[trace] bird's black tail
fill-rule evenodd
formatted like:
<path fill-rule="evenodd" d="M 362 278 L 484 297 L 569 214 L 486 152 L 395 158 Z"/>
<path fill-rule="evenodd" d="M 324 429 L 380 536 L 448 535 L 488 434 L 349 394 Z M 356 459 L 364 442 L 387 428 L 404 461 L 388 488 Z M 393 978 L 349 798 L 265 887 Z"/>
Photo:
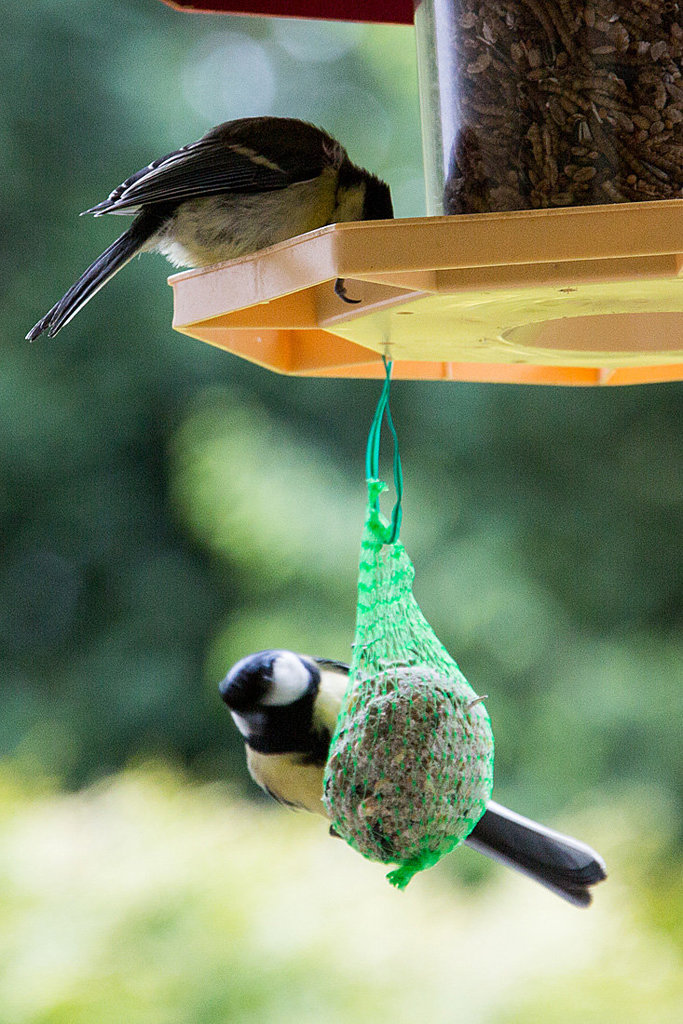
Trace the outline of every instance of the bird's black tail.
<path fill-rule="evenodd" d="M 25 338 L 32 341 L 45 331 L 53 338 L 63 326 L 68 323 L 105 283 L 134 256 L 153 233 L 159 225 L 157 219 L 149 217 L 145 211 L 138 216 L 129 229 L 107 248 L 91 265 L 67 292 L 29 332 Z"/>
<path fill-rule="evenodd" d="M 599 855 L 584 843 L 554 831 L 519 815 L 493 802 L 489 802 L 486 811 L 466 841 L 469 846 L 486 855 L 526 874 L 576 906 L 589 906 L 592 897 L 589 887 L 606 878 L 605 865 Z"/>

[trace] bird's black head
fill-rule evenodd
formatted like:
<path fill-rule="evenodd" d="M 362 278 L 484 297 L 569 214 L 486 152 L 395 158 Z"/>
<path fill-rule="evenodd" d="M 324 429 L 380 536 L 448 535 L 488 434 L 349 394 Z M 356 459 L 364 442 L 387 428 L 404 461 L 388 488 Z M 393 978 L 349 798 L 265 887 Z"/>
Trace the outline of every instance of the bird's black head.
<path fill-rule="evenodd" d="M 261 651 L 243 658 L 234 665 L 219 685 L 220 695 L 232 712 L 244 713 L 263 707 L 273 707 L 289 705 L 316 691 L 321 676 L 314 662 L 289 651 L 276 649 Z"/>
<path fill-rule="evenodd" d="M 393 208 L 389 186 L 374 174 L 354 164 L 346 156 L 338 170 L 338 179 L 335 216 L 336 222 L 363 220 L 393 219 Z"/>
<path fill-rule="evenodd" d="M 219 685 L 221 697 L 230 709 L 233 719 L 248 746 L 263 753 L 283 753 L 300 752 L 309 756 L 318 742 L 313 726 L 313 709 L 320 682 L 320 672 L 314 661 L 285 650 L 265 650 L 246 657 L 237 662 Z"/>
<path fill-rule="evenodd" d="M 366 187 L 363 208 L 363 220 L 393 219 L 394 215 L 390 189 L 388 185 L 376 176 L 368 173 L 364 183 Z"/>

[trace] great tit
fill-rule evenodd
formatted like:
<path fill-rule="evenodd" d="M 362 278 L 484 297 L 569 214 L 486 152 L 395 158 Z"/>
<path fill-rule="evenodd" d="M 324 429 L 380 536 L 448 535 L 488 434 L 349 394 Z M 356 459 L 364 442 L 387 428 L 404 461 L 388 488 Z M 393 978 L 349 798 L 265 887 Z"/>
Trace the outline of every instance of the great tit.
<path fill-rule="evenodd" d="M 131 226 L 107 248 L 45 316 L 25 336 L 32 341 L 45 331 L 53 338 L 89 300 L 135 253 L 158 251 L 176 266 L 197 268 L 245 255 L 289 238 L 332 223 L 394 217 L 389 186 L 369 172 L 352 163 L 342 145 L 318 127 L 300 120 L 264 116 L 229 121 L 212 129 L 198 141 L 153 161 L 114 189 L 107 199 L 83 213 L 135 215 Z M 337 294 L 348 302 L 342 280 L 335 285 Z"/>
<path fill-rule="evenodd" d="M 256 783 L 282 804 L 327 816 L 322 799 L 324 769 L 342 698 L 347 685 L 349 669 L 345 663 L 300 655 L 284 649 L 259 651 L 236 662 L 218 687 L 246 744 L 248 770 Z M 465 841 L 472 848 L 527 875 L 576 906 L 588 906 L 592 899 L 590 887 L 607 877 L 603 859 L 586 844 L 548 828 L 490 801 L 484 814 Z"/>

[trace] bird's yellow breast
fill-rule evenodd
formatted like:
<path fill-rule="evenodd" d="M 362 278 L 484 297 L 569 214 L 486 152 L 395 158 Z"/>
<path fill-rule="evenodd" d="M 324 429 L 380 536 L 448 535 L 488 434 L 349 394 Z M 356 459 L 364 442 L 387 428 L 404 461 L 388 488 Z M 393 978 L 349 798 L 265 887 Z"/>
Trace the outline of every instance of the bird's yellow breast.
<path fill-rule="evenodd" d="M 302 764 L 300 754 L 262 754 L 248 747 L 247 756 L 247 763 L 250 774 L 256 783 L 276 798 L 282 801 L 310 812 L 327 816 L 322 800 L 323 768 L 319 766 Z"/>
<path fill-rule="evenodd" d="M 187 200 L 178 206 L 173 216 L 145 247 L 160 252 L 176 266 L 203 267 L 249 254 L 330 223 L 335 207 L 337 173 L 328 167 L 314 180 L 293 184 L 284 189 L 255 194 L 227 194 Z"/>

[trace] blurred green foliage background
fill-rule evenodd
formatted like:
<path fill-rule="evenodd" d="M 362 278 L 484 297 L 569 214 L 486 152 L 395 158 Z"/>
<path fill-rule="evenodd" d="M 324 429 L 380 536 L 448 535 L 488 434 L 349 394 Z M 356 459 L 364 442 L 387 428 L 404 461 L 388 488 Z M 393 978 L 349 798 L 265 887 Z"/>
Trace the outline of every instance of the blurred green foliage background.
<path fill-rule="evenodd" d="M 354 621 L 356 558 L 364 507 L 363 449 L 378 390 L 375 383 L 280 378 L 172 332 L 168 264 L 146 256 L 125 269 L 55 340 L 23 341 L 26 331 L 113 238 L 119 222 L 76 217 L 134 170 L 229 118 L 266 113 L 310 118 L 341 139 L 353 158 L 391 182 L 398 217 L 424 213 L 414 40 L 411 29 L 179 15 L 159 3 L 39 0 L 5 10 L 0 40 L 3 74 L 0 126 L 2 170 L 0 442 L 0 613 L 2 793 L 0 1019 L 4 1023 L 287 1021 L 451 1021 L 459 1004 L 467 1022 L 675 1020 L 680 978 L 680 388 L 675 385 L 590 390 L 398 382 L 391 397 L 406 473 L 404 540 L 417 568 L 416 594 L 425 613 L 478 692 L 487 692 L 497 740 L 496 797 L 521 811 L 575 829 L 610 857 L 611 878 L 585 916 L 463 850 L 412 886 L 405 900 L 388 890 L 380 871 L 328 839 L 320 824 L 252 804 L 241 743 L 217 695 L 216 683 L 235 659 L 261 647 L 282 646 L 348 659 Z"/>

